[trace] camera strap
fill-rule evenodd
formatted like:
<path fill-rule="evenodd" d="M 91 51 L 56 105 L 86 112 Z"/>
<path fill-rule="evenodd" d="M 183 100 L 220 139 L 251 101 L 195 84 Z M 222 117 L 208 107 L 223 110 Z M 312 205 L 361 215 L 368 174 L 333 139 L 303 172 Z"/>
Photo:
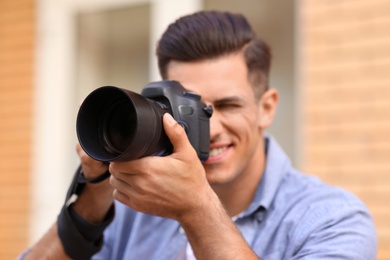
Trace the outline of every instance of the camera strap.
<path fill-rule="evenodd" d="M 81 193 L 87 183 L 97 183 L 102 181 L 110 176 L 108 169 L 104 174 L 92 179 L 87 179 L 84 175 L 81 166 L 76 171 L 67 193 L 65 202 L 59 215 L 57 220 L 58 228 L 58 234 L 67 255 L 74 259 L 89 259 L 102 248 L 103 242 L 103 233 L 105 229 L 113 220 L 115 213 L 115 209 L 114 204 L 111 206 L 102 223 L 96 224 L 89 223 L 76 213 L 71 205 Z"/>

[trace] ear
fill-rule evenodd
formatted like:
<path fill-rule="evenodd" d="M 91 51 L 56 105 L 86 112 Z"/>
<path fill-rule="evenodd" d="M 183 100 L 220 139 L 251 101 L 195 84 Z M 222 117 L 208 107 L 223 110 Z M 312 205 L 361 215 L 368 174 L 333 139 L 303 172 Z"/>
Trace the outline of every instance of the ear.
<path fill-rule="evenodd" d="M 279 99 L 279 95 L 276 89 L 268 89 L 261 97 L 258 102 L 259 116 L 259 127 L 263 129 L 268 128 L 271 124 L 273 121 L 274 117 L 276 113 L 278 101 Z"/>

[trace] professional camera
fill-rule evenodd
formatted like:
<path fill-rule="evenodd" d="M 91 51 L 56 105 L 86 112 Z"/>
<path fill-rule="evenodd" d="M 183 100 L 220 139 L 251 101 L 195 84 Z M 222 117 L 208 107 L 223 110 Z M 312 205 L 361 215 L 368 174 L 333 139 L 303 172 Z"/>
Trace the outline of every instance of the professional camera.
<path fill-rule="evenodd" d="M 200 101 L 200 96 L 194 93 L 186 91 L 178 81 L 166 81 L 152 82 L 145 86 L 140 95 L 131 91 L 111 86 L 101 87 L 90 93 L 83 102 L 78 113 L 76 126 L 77 134 L 80 144 L 84 150 L 90 157 L 103 162 L 118 161 L 126 161 L 152 155 L 160 156 L 170 154 L 173 147 L 163 129 L 162 116 L 168 111 L 185 130 L 189 140 L 196 151 L 200 160 L 207 160 L 209 153 L 209 119 L 212 114 L 212 107 L 206 105 Z"/>

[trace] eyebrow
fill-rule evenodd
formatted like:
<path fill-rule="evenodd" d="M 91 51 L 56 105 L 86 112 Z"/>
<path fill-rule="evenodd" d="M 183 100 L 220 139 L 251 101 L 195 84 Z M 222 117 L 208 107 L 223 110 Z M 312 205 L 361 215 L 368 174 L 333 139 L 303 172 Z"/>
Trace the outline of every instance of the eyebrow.
<path fill-rule="evenodd" d="M 237 96 L 229 96 L 216 100 L 213 102 L 215 106 L 216 105 L 230 103 L 234 103 L 245 104 L 245 100 Z"/>

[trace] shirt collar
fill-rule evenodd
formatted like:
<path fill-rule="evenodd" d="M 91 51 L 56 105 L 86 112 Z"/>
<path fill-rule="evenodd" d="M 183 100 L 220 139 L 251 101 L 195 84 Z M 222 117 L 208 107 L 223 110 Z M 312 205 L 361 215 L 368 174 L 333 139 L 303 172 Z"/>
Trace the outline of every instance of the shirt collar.
<path fill-rule="evenodd" d="M 279 186 L 283 178 L 286 174 L 291 165 L 290 161 L 287 156 L 277 142 L 273 137 L 269 135 L 265 135 L 265 144 L 266 162 L 263 174 L 253 200 L 245 212 L 244 212 L 236 217 L 239 218 L 251 215 L 261 209 L 268 210 L 277 192 Z"/>

